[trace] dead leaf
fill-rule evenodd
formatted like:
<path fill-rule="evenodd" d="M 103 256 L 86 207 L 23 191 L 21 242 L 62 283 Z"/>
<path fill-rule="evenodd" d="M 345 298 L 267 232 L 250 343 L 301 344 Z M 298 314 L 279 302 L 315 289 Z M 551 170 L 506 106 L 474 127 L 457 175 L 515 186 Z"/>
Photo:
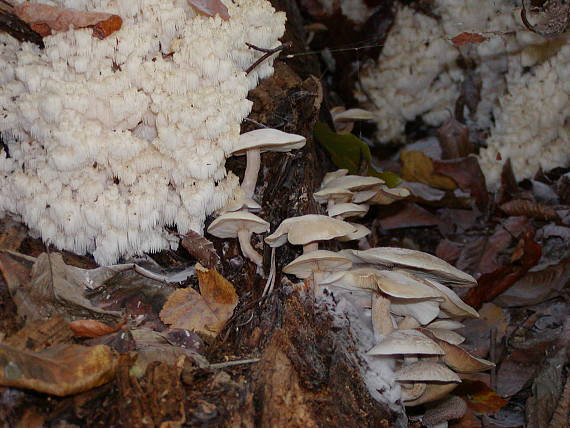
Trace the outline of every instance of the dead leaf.
<path fill-rule="evenodd" d="M 113 379 L 117 363 L 115 355 L 109 347 L 101 345 L 92 347 L 87 347 L 79 345 L 55 345 L 45 350 L 38 352 L 25 351 L 5 344 L 0 343 L 0 385 L 34 390 L 43 393 L 59 396 L 65 396 L 79 393 L 96 387 L 108 382 Z"/>
<path fill-rule="evenodd" d="M 508 401 L 500 396 L 492 389 L 483 382 L 479 381 L 472 381 L 464 379 L 457 389 L 453 393 L 464 398 L 469 408 L 474 412 L 478 414 L 494 414 L 508 404 Z"/>
<path fill-rule="evenodd" d="M 435 251 L 435 255 L 440 258 L 449 263 L 452 264 L 457 260 L 461 253 L 461 248 L 460 244 L 458 244 L 447 239 L 444 239 L 439 242 L 437 247 Z"/>
<path fill-rule="evenodd" d="M 465 157 L 474 152 L 474 148 L 469 138 L 469 131 L 466 125 L 463 124 L 453 117 L 451 117 L 438 128 L 437 135 L 442 151 L 442 159 L 453 159 Z"/>
<path fill-rule="evenodd" d="M 59 315 L 48 320 L 38 320 L 27 323 L 25 327 L 3 341 L 6 344 L 24 350 L 37 352 L 43 350 L 52 345 L 69 342 L 73 339 L 73 334 L 67 323 Z"/>
<path fill-rule="evenodd" d="M 7 260 L 19 265 L 19 269 L 29 269 L 30 261 L 35 260 L 31 269 L 29 281 L 7 281 L 10 292 L 18 308 L 18 314 L 28 321 L 38 319 L 48 318 L 60 314 L 65 317 L 74 316 L 82 316 L 102 318 L 114 321 L 122 315 L 118 312 L 106 311 L 91 304 L 84 294 L 90 279 L 90 273 L 95 277 L 100 269 L 89 271 L 64 264 L 61 253 L 43 253 L 36 259 L 14 253 L 3 252 L 0 261 L 2 263 Z M 111 270 L 107 274 L 117 274 Z"/>
<path fill-rule="evenodd" d="M 551 223 L 543 227 L 537 231 L 537 236 L 543 239 L 546 239 L 552 237 L 559 237 L 565 240 L 570 240 L 570 227 L 560 226 Z"/>
<path fill-rule="evenodd" d="M 473 156 L 443 161 L 433 160 L 433 173 L 452 178 L 455 183 L 462 189 L 469 192 L 474 199 L 478 208 L 482 211 L 485 210 L 489 202 L 489 196 L 487 190 L 485 178 L 480 167 L 477 159 Z"/>
<path fill-rule="evenodd" d="M 412 203 L 406 203 L 403 208 L 398 210 L 395 214 L 388 215 L 379 219 L 379 222 L 383 229 L 388 230 L 413 227 L 422 227 L 439 225 L 441 221 L 438 217 L 430 213 L 430 212 L 416 204 Z"/>
<path fill-rule="evenodd" d="M 93 28 L 93 36 L 99 39 L 103 39 L 121 28 L 122 24 L 122 18 L 117 15 L 107 13 L 83 11 L 74 9 L 58 7 L 34 3 L 23 3 L 14 7 L 15 14 L 23 21 L 29 24 L 32 29 L 44 37 L 52 34 L 52 32 L 61 32 L 76 28 Z"/>
<path fill-rule="evenodd" d="M 213 243 L 203 236 L 192 230 L 191 230 L 182 237 L 181 244 L 188 252 L 193 257 L 200 263 L 207 268 L 212 269 L 220 265 L 220 259 L 214 247 Z"/>
<path fill-rule="evenodd" d="M 418 151 L 412 151 L 402 150 L 400 153 L 400 159 L 402 163 L 401 177 L 408 181 L 423 183 L 436 188 L 446 190 L 454 190 L 457 188 L 457 184 L 450 178 L 434 173 L 434 165 L 432 159 L 427 156 L 422 152 Z"/>
<path fill-rule="evenodd" d="M 22 242 L 27 236 L 27 229 L 22 223 L 15 221 L 10 217 L 5 217 L 2 221 L 0 225 L 0 250 L 8 250 L 17 251 L 20 246 Z"/>
<path fill-rule="evenodd" d="M 563 288 L 570 277 L 570 256 L 556 264 L 548 266 L 540 270 L 529 271 L 511 287 L 497 298 L 495 302 L 504 307 L 528 306 L 540 303 L 552 296 Z"/>
<path fill-rule="evenodd" d="M 160 317 L 163 322 L 171 325 L 175 328 L 181 328 L 195 331 L 213 337 L 217 335 L 231 316 L 238 301 L 234 286 L 214 269 L 206 269 L 197 264 L 196 269 L 199 281 L 200 294 L 191 288 L 180 289 L 173 293 L 163 307 Z"/>
<path fill-rule="evenodd" d="M 110 326 L 99 321 L 91 319 L 82 319 L 80 320 L 76 320 L 69 323 L 69 326 L 73 332 L 76 337 L 93 338 L 106 335 L 117 331 L 121 329 L 125 322 L 120 322 L 114 326 Z"/>
<path fill-rule="evenodd" d="M 513 216 L 524 216 L 544 220 L 559 220 L 558 216 L 555 210 L 551 207 L 531 201 L 527 200 L 516 199 L 500 205 L 500 209 L 507 214 Z"/>
<path fill-rule="evenodd" d="M 523 235 L 522 242 L 524 251 L 519 263 L 501 267 L 495 271 L 484 275 L 478 280 L 479 286 L 469 290 L 463 298 L 466 303 L 476 309 L 479 309 L 484 302 L 490 301 L 505 291 L 526 274 L 530 268 L 536 265 L 541 256 L 542 251 L 541 246 L 534 241 L 531 232 L 528 232 Z"/>
<path fill-rule="evenodd" d="M 463 32 L 453 37 L 451 40 L 454 46 L 459 47 L 469 44 L 478 44 L 483 42 L 488 39 L 484 36 L 477 33 Z"/>
<path fill-rule="evenodd" d="M 468 406 L 468 408 L 465 414 L 461 419 L 456 422 L 450 424 L 449 427 L 452 428 L 481 428 L 482 424 L 480 420 L 475 416 L 472 410 Z"/>
<path fill-rule="evenodd" d="M 219 0 L 188 0 L 188 3 L 199 12 L 203 14 L 208 16 L 213 17 L 217 14 L 224 20 L 228 20 L 230 18 L 228 10 L 226 6 Z"/>

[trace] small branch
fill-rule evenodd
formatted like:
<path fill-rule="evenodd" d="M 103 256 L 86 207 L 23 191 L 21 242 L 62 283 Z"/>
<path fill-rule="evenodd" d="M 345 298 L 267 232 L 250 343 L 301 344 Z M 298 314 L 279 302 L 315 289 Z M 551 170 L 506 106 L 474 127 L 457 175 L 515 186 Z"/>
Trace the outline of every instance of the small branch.
<path fill-rule="evenodd" d="M 256 46 L 249 43 L 245 44 L 250 48 L 264 53 L 264 55 L 254 62 L 251 66 L 246 69 L 246 74 L 248 74 L 256 68 L 260 64 L 266 60 L 272 55 L 281 51 L 287 48 L 291 47 L 292 43 L 291 42 L 287 42 L 275 48 L 271 49 L 260 48 Z"/>
<path fill-rule="evenodd" d="M 205 368 L 214 369 L 219 369 L 223 368 L 228 367 L 245 364 L 250 364 L 259 362 L 261 360 L 258 358 L 250 358 L 252 359 L 247 359 L 230 361 L 222 363 L 218 363 L 210 364 Z"/>
<path fill-rule="evenodd" d="M 26 23 L 15 14 L 14 7 L 11 3 L 5 0 L 0 0 L 0 30 L 5 32 L 21 42 L 31 42 L 43 49 L 44 45 L 41 35 L 34 31 L 29 24 Z"/>

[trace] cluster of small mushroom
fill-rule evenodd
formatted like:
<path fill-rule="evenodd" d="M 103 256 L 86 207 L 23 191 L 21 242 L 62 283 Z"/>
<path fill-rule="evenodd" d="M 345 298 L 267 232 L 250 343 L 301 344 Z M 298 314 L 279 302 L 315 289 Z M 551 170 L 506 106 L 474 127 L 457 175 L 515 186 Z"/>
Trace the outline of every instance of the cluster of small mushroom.
<path fill-rule="evenodd" d="M 368 176 L 348 175 L 348 169 L 341 169 L 324 175 L 320 190 L 313 195 L 315 200 L 322 204 L 327 204 L 327 212 L 329 216 L 342 219 L 353 217 L 363 217 L 368 211 L 370 205 L 388 205 L 394 202 L 405 198 L 410 195 L 409 189 L 402 187 L 389 188 L 381 178 Z M 348 239 L 343 238 L 339 240 L 346 240 L 359 239 L 367 235 L 370 231 L 361 224 L 353 224 L 358 230 L 355 235 L 351 235 Z"/>
<path fill-rule="evenodd" d="M 219 238 L 238 238 L 241 250 L 245 256 L 259 267 L 263 265 L 263 257 L 252 247 L 250 239 L 252 233 L 263 233 L 268 232 L 270 227 L 269 223 L 250 211 L 257 211 L 262 208 L 253 198 L 260 167 L 261 153 L 269 151 L 280 152 L 288 152 L 292 150 L 302 148 L 307 140 L 302 135 L 290 134 L 271 128 L 264 128 L 248 132 L 240 135 L 238 143 L 231 154 L 236 155 L 246 155 L 246 170 L 240 187 L 228 205 L 222 210 L 222 214 L 211 223 L 207 232 Z"/>
<path fill-rule="evenodd" d="M 365 360 L 373 364 L 375 359 L 386 359 L 401 365 L 394 376 L 401 388 L 401 398 L 406 406 L 414 406 L 439 399 L 455 388 L 461 380 L 456 373 L 470 373 L 490 369 L 494 364 L 470 354 L 458 346 L 465 339 L 454 331 L 462 326 L 458 319 L 469 317 L 477 318 L 479 313 L 463 302 L 449 286 L 472 287 L 476 285 L 475 279 L 444 261 L 427 253 L 401 248 L 382 247 L 363 250 L 348 249 L 335 252 L 318 249 L 318 241 L 333 239 L 343 240 L 358 239 L 370 232 L 362 226 L 343 221 L 347 217 L 366 214 L 368 207 L 357 204 L 374 200 L 386 202 L 403 197 L 404 192 L 399 190 L 395 198 L 393 190 L 386 188 L 380 179 L 347 175 L 346 170 L 340 170 L 326 175 L 320 191 L 315 194 L 315 199 L 328 205 L 329 217 L 321 215 L 309 215 L 287 219 L 265 241 L 274 248 L 288 242 L 294 245 L 303 245 L 303 254 L 283 268 L 283 272 L 304 279 L 312 277 L 318 292 L 325 291 L 333 294 L 337 303 L 348 293 L 356 303 L 358 313 L 369 313 L 368 325 L 354 330 L 369 330 L 372 340 L 364 339 L 361 348 L 366 347 Z M 358 321 L 348 319 L 353 327 Z"/>

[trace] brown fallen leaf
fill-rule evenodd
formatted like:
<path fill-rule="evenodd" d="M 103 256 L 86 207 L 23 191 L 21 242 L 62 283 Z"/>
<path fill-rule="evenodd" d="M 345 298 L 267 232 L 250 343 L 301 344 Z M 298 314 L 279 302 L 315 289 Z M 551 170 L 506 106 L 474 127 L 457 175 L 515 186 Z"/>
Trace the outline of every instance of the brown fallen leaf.
<path fill-rule="evenodd" d="M 4 250 L 8 250 L 17 251 L 20 246 L 22 242 L 27 236 L 27 228 L 21 223 L 16 221 L 9 217 L 5 217 L 2 221 L 0 225 L 0 249 Z"/>
<path fill-rule="evenodd" d="M 416 227 L 436 226 L 442 223 L 440 219 L 425 209 L 418 205 L 413 203 L 406 203 L 404 207 L 393 214 L 380 218 L 379 222 L 383 229 L 388 230 L 403 228 Z"/>
<path fill-rule="evenodd" d="M 58 7 L 34 3 L 23 3 L 14 7 L 15 14 L 23 21 L 30 25 L 32 29 L 44 37 L 52 34 L 52 32 L 62 32 L 77 28 L 93 28 L 93 36 L 99 39 L 103 39 L 121 28 L 122 24 L 122 18 L 117 15 L 107 13 L 83 11 L 74 9 Z"/>
<path fill-rule="evenodd" d="M 456 184 L 462 189 L 469 192 L 474 199 L 478 208 L 482 211 L 488 206 L 489 200 L 489 196 L 487 190 L 485 178 L 483 173 L 476 158 L 471 156 L 461 158 L 442 161 L 433 160 L 433 173 L 453 179 Z"/>
<path fill-rule="evenodd" d="M 423 183 L 436 188 L 446 190 L 454 190 L 458 187 L 454 180 L 434 172 L 434 165 L 432 159 L 420 151 L 413 151 L 401 150 L 400 157 L 402 164 L 401 177 L 408 181 Z"/>
<path fill-rule="evenodd" d="M 27 323 L 24 327 L 14 334 L 2 341 L 7 345 L 24 350 L 37 352 L 43 350 L 52 345 L 71 342 L 73 335 L 72 331 L 62 317 L 57 316 L 47 320 L 38 320 Z"/>
<path fill-rule="evenodd" d="M 219 0 L 188 0 L 188 3 L 199 12 L 203 14 L 208 16 L 213 17 L 217 14 L 224 20 L 228 20 L 230 18 L 228 10 L 226 6 Z"/>
<path fill-rule="evenodd" d="M 502 204 L 499 208 L 505 213 L 512 216 L 523 216 L 535 218 L 541 220 L 558 220 L 559 218 L 554 208 L 542 204 L 527 200 L 516 199 Z"/>
<path fill-rule="evenodd" d="M 494 414 L 508 404 L 508 401 L 500 396 L 492 389 L 483 382 L 479 381 L 474 381 L 463 379 L 462 382 L 454 392 L 455 395 L 458 395 L 464 398 L 469 408 L 477 414 Z"/>
<path fill-rule="evenodd" d="M 180 289 L 171 294 L 160 313 L 160 317 L 163 322 L 177 328 L 189 329 L 213 337 L 217 335 L 231 316 L 239 300 L 233 285 L 214 269 L 206 269 L 197 263 L 196 268 L 199 282 L 200 294 L 191 288 Z"/>
<path fill-rule="evenodd" d="M 437 135 L 442 152 L 442 158 L 447 160 L 465 157 L 474 152 L 474 147 L 469 138 L 469 131 L 466 125 L 463 124 L 453 117 L 451 117 L 438 128 Z"/>
<path fill-rule="evenodd" d="M 464 302 L 476 309 L 479 309 L 483 303 L 490 301 L 505 291 L 526 274 L 540 259 L 542 251 L 542 247 L 533 240 L 533 236 L 531 232 L 526 232 L 522 238 L 522 243 L 523 253 L 520 259 L 517 263 L 502 267 L 493 272 L 481 276 L 478 281 L 479 286 L 470 289 L 463 298 Z"/>
<path fill-rule="evenodd" d="M 463 32 L 453 37 L 451 40 L 454 46 L 459 47 L 469 44 L 478 44 L 483 42 L 487 40 L 487 38 L 481 34 L 468 32 Z"/>
<path fill-rule="evenodd" d="M 25 351 L 5 344 L 0 343 L 0 385 L 34 390 L 43 393 L 59 396 L 73 395 L 91 389 L 109 382 L 114 377 L 117 363 L 116 356 L 110 348 L 103 345 L 88 347 L 77 345 L 55 345 L 45 350 L 38 352 Z"/>
<path fill-rule="evenodd" d="M 106 335 L 117 331 L 121 329 L 125 322 L 120 322 L 114 326 L 110 326 L 106 324 L 96 320 L 90 319 L 82 319 L 73 321 L 68 324 L 71 329 L 76 337 L 93 338 Z"/>
<path fill-rule="evenodd" d="M 220 259 L 214 247 L 213 243 L 203 236 L 192 230 L 191 230 L 183 236 L 181 240 L 181 244 L 188 252 L 192 256 L 201 264 L 207 268 L 210 269 L 217 267 L 220 263 Z"/>

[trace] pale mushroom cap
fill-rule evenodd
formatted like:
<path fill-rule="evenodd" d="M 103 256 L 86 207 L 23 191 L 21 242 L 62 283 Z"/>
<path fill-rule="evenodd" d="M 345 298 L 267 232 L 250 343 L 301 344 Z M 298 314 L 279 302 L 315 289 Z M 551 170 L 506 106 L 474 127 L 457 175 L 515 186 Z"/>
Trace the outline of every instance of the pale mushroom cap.
<path fill-rule="evenodd" d="M 367 201 L 374 197 L 377 193 L 377 191 L 375 190 L 362 190 L 364 191 L 359 191 L 355 192 L 352 201 L 354 203 L 362 203 Z"/>
<path fill-rule="evenodd" d="M 440 305 L 441 309 L 451 315 L 457 317 L 464 317 L 479 318 L 479 314 L 475 309 L 468 305 L 453 291 L 444 285 L 425 277 L 425 282 L 440 292 L 444 300 Z"/>
<path fill-rule="evenodd" d="M 321 185 L 321 189 L 327 187 L 328 183 L 337 178 L 342 177 L 348 174 L 348 169 L 338 169 L 338 170 L 331 172 L 326 173 L 323 178 Z"/>
<path fill-rule="evenodd" d="M 317 250 L 301 255 L 283 268 L 283 273 L 292 274 L 302 279 L 309 277 L 314 272 L 330 272 L 343 271 L 351 268 L 352 263 L 349 259 L 338 253 L 324 250 Z"/>
<path fill-rule="evenodd" d="M 425 298 L 429 298 L 440 301 L 442 300 L 440 294 L 414 275 L 408 272 L 399 269 L 393 270 L 380 270 L 376 269 L 379 288 L 385 293 L 398 298 L 418 299 Z"/>
<path fill-rule="evenodd" d="M 237 236 L 239 230 L 248 230 L 254 233 L 263 233 L 269 231 L 270 226 L 268 222 L 253 214 L 245 211 L 239 211 L 235 212 L 228 212 L 215 219 L 209 226 L 207 231 L 212 235 L 221 238 L 233 238 Z"/>
<path fill-rule="evenodd" d="M 406 188 L 401 187 L 395 188 L 389 188 L 386 186 L 382 186 L 369 200 L 370 204 L 388 205 L 398 200 L 400 200 L 410 196 L 410 191 Z"/>
<path fill-rule="evenodd" d="M 361 217 L 365 215 L 368 211 L 369 207 L 366 205 L 360 205 L 352 203 L 340 203 L 330 207 L 327 211 L 328 215 L 332 217 L 336 217 L 338 216 L 342 218 L 355 217 Z"/>
<path fill-rule="evenodd" d="M 426 383 L 416 382 L 418 383 L 401 383 L 401 395 L 402 401 L 409 401 L 417 399 L 422 396 L 425 392 L 427 387 Z"/>
<path fill-rule="evenodd" d="M 443 349 L 425 335 L 415 330 L 397 330 L 384 338 L 382 342 L 374 346 L 371 350 L 366 353 L 369 355 L 411 355 L 415 354 L 436 355 L 444 355 Z"/>
<path fill-rule="evenodd" d="M 354 240 L 358 240 L 366 236 L 371 233 L 370 229 L 369 229 L 363 225 L 355 223 L 349 223 L 356 228 L 356 232 L 350 233 L 341 237 L 336 238 L 342 242 Z"/>
<path fill-rule="evenodd" d="M 234 155 L 243 155 L 248 149 L 258 149 L 262 152 L 268 151 L 283 152 L 301 148 L 306 144 L 306 138 L 300 135 L 287 133 L 271 128 L 262 128 L 239 135 L 239 140 L 231 153 Z"/>
<path fill-rule="evenodd" d="M 441 329 L 454 330 L 459 329 L 464 327 L 464 325 L 460 322 L 455 320 L 451 320 L 444 319 L 440 320 L 437 320 L 431 323 L 427 326 L 427 328 L 434 329 Z"/>
<path fill-rule="evenodd" d="M 372 188 L 376 188 L 385 183 L 382 179 L 375 177 L 369 176 L 348 175 L 336 178 L 330 181 L 326 185 L 326 187 L 343 188 L 353 191 L 363 190 Z M 321 188 L 325 188 L 322 185 Z"/>
<path fill-rule="evenodd" d="M 350 191 L 342 188 L 325 188 L 313 194 L 314 199 L 319 203 L 325 203 L 331 200 L 338 202 L 343 202 L 351 200 L 354 194 Z"/>
<path fill-rule="evenodd" d="M 437 257 L 424 252 L 404 248 L 384 247 L 378 247 L 362 251 L 356 250 L 352 250 L 354 255 L 360 258 L 364 262 L 392 266 L 400 266 L 406 269 L 411 269 L 425 276 L 431 277 L 451 283 L 456 286 L 469 287 L 476 286 L 477 282 L 472 276 L 458 269 L 441 259 Z"/>
<path fill-rule="evenodd" d="M 352 233 L 356 232 L 356 228 L 350 224 L 341 220 L 322 215 L 311 214 L 303 216 L 288 218 L 281 223 L 274 233 L 265 238 L 266 243 L 272 247 L 277 247 L 283 245 L 288 241 L 294 245 L 304 245 L 314 241 L 327 240 L 332 239 Z"/>
<path fill-rule="evenodd" d="M 331 114 L 333 118 L 333 121 L 338 122 L 346 122 L 364 120 L 371 120 L 375 119 L 375 115 L 370 111 L 358 108 L 354 108 L 339 112 L 334 112 L 331 108 Z"/>
<path fill-rule="evenodd" d="M 395 381 L 412 382 L 432 382 L 436 381 L 441 382 L 454 382 L 458 383 L 462 381 L 457 374 L 442 364 L 435 362 L 421 360 L 411 364 L 403 366 L 400 370 L 395 373 Z"/>
<path fill-rule="evenodd" d="M 408 316 L 413 318 L 423 325 L 427 324 L 435 319 L 439 312 L 439 302 L 434 300 L 403 299 L 392 298 L 391 311 L 393 314 L 401 316 Z"/>

